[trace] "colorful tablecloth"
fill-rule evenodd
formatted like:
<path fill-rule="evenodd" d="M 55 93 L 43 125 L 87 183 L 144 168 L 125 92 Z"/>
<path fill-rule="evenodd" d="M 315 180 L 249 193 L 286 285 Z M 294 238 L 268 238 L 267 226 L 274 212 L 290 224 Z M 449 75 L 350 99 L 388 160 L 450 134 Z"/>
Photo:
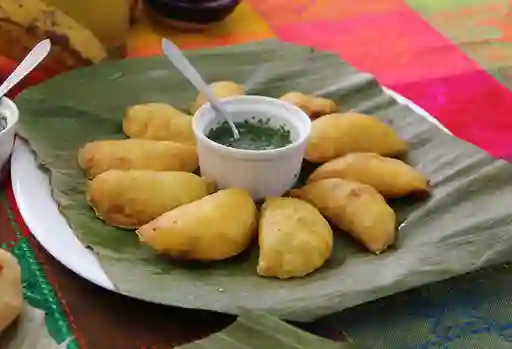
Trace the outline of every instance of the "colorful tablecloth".
<path fill-rule="evenodd" d="M 165 30 L 151 28 L 144 22 L 135 29 L 129 44 L 130 56 L 140 56 L 160 54 L 160 36 L 166 35 L 185 48 L 194 48 L 233 44 L 276 37 L 285 41 L 313 46 L 336 53 L 359 69 L 374 74 L 380 82 L 412 100 L 435 116 L 455 134 L 500 157 L 512 157 L 512 119 L 508 116 L 512 110 L 512 96 L 507 88 L 512 86 L 512 2 L 508 0 L 329 0 L 246 0 L 226 23 L 205 34 L 183 34 Z"/>
<path fill-rule="evenodd" d="M 234 44 L 276 37 L 294 43 L 310 45 L 334 52 L 360 69 L 373 73 L 380 82 L 414 101 L 440 120 L 455 134 L 500 157 L 512 157 L 512 96 L 509 90 L 512 83 L 512 0 L 497 0 L 246 0 L 227 21 L 205 33 L 185 34 L 149 25 L 144 19 L 135 27 L 128 43 L 129 56 L 136 57 L 159 54 L 161 35 L 168 36 L 184 48 L 195 48 Z M 146 348 L 167 348 L 215 332 L 233 321 L 233 317 L 205 312 L 161 307 L 125 298 L 101 289 L 81 279 L 54 260 L 35 241 L 19 216 L 8 181 L 5 183 L 0 202 L 0 243 L 12 249 L 22 261 L 26 296 L 30 303 L 46 311 L 49 330 L 58 342 L 71 335 L 75 338 L 68 348 L 117 349 Z M 512 341 L 512 304 L 510 300 L 512 275 L 506 265 L 391 297 L 344 312 L 305 326 L 309 330 L 340 340 L 342 328 L 364 348 L 510 348 Z M 0 60 L 0 72 L 11 68 Z"/>

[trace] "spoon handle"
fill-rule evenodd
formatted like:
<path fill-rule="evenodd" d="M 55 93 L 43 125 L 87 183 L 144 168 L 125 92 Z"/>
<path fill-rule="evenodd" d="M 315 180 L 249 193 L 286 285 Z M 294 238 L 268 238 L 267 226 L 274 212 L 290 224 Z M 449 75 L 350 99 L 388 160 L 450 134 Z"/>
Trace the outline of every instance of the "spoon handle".
<path fill-rule="evenodd" d="M 171 41 L 164 38 L 162 41 L 162 45 L 163 51 L 167 57 L 174 65 L 194 86 L 198 90 L 204 93 L 209 101 L 211 102 L 213 109 L 222 114 L 230 126 L 236 139 L 239 139 L 239 133 L 231 119 L 229 118 L 228 113 L 211 91 L 210 87 L 206 83 L 195 68 L 192 65 L 179 48 L 173 43 Z"/>
<path fill-rule="evenodd" d="M 167 39 L 163 39 L 163 49 L 166 55 L 172 62 L 175 66 L 194 86 L 194 87 L 200 91 L 205 91 L 209 100 L 214 98 L 208 86 L 197 71 L 191 64 L 188 59 L 184 56 L 181 50 L 173 43 Z"/>
<path fill-rule="evenodd" d="M 49 39 L 45 39 L 37 44 L 23 60 L 2 84 L 0 87 L 0 98 L 2 97 L 13 87 L 20 81 L 29 73 L 47 56 L 50 51 L 51 47 L 51 43 Z"/>

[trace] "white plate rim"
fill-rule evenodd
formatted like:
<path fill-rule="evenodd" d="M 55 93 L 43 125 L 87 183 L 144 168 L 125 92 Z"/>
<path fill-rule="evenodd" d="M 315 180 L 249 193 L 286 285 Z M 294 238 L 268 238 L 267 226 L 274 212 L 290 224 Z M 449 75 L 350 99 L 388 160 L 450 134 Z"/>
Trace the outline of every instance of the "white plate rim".
<path fill-rule="evenodd" d="M 83 245 L 75 235 L 64 217 L 60 212 L 57 204 L 52 197 L 48 176 L 38 167 L 33 154 L 28 145 L 24 140 L 17 138 L 11 160 L 11 182 L 15 199 L 22 217 L 25 223 L 33 235 L 48 253 L 65 266 L 79 276 L 105 289 L 120 293 L 104 271 L 94 253 Z M 440 122 L 416 104 L 392 90 L 385 88 L 383 89 L 398 102 L 408 106 L 418 114 L 434 124 L 447 133 L 451 134 Z M 56 231 L 58 238 L 54 237 Z"/>

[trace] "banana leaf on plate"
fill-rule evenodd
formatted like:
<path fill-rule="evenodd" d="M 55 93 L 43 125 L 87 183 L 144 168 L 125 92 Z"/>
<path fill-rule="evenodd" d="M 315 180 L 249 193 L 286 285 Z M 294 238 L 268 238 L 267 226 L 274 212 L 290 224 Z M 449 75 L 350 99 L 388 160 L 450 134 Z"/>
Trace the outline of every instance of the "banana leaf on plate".
<path fill-rule="evenodd" d="M 258 349 L 262 348 L 301 349 L 363 349 L 350 342 L 336 342 L 316 336 L 292 326 L 268 315 L 259 313 L 243 312 L 234 323 L 225 329 L 206 338 L 192 343 L 181 346 L 176 349 Z"/>
<path fill-rule="evenodd" d="M 264 311 L 285 319 L 307 321 L 365 302 L 424 284 L 444 279 L 509 259 L 512 251 L 512 168 L 504 161 L 496 160 L 474 146 L 447 134 L 406 106 L 399 104 L 385 92 L 371 75 L 360 72 L 334 55 L 275 41 L 266 41 L 253 44 L 189 52 L 190 59 L 209 81 L 226 80 L 244 83 L 257 71 L 259 79 L 251 81 L 248 93 L 278 97 L 289 91 L 299 91 L 336 99 L 342 110 L 354 110 L 373 114 L 390 124 L 412 147 L 405 161 L 429 176 L 433 189 L 433 195 L 427 201 L 399 200 L 393 203 L 399 219 L 399 238 L 394 249 L 378 256 L 368 253 L 344 234 L 336 234 L 333 257 L 322 269 L 305 278 L 285 281 L 261 278 L 255 273 L 257 253 L 256 247 L 229 261 L 201 265 L 172 263 L 159 257 L 140 244 L 134 233 L 109 227 L 97 219 L 85 201 L 84 192 L 86 179 L 75 163 L 78 147 L 91 140 L 123 138 L 121 122 L 126 107 L 137 103 L 166 102 L 185 111 L 197 94 L 164 57 L 159 57 L 119 61 L 70 72 L 23 92 L 17 100 L 21 113 L 20 134 L 28 140 L 39 161 L 49 174 L 54 197 L 63 213 L 81 241 L 96 253 L 102 266 L 119 291 L 125 294 L 158 303 L 239 314 L 243 309 Z M 269 62 L 264 71 L 258 68 Z"/>

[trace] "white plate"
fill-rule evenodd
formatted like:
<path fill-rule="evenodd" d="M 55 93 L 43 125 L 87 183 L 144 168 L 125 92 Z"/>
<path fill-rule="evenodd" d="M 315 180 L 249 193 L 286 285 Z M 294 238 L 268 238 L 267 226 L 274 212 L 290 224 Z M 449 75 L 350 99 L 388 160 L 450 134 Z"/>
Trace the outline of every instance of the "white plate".
<path fill-rule="evenodd" d="M 115 291 L 114 285 L 105 273 L 93 252 L 83 246 L 73 232 L 60 212 L 56 203 L 52 197 L 47 175 L 38 168 L 31 150 L 23 140 L 17 139 L 11 162 L 11 176 L 14 195 L 21 214 L 26 224 L 34 236 L 51 255 L 75 273 L 99 286 Z M 391 91 L 386 91 L 400 103 L 406 104 L 417 113 L 449 133 L 439 122 L 425 111 L 407 99 Z"/>
<path fill-rule="evenodd" d="M 51 194 L 48 176 L 38 167 L 33 154 L 26 142 L 21 139 L 17 138 L 11 160 L 11 178 L 14 195 L 22 217 L 33 235 L 52 256 L 78 275 L 100 286 L 110 290 L 115 290 L 114 285 L 106 275 L 93 252 L 83 246 L 69 226 L 66 220 L 61 214 Z"/>

